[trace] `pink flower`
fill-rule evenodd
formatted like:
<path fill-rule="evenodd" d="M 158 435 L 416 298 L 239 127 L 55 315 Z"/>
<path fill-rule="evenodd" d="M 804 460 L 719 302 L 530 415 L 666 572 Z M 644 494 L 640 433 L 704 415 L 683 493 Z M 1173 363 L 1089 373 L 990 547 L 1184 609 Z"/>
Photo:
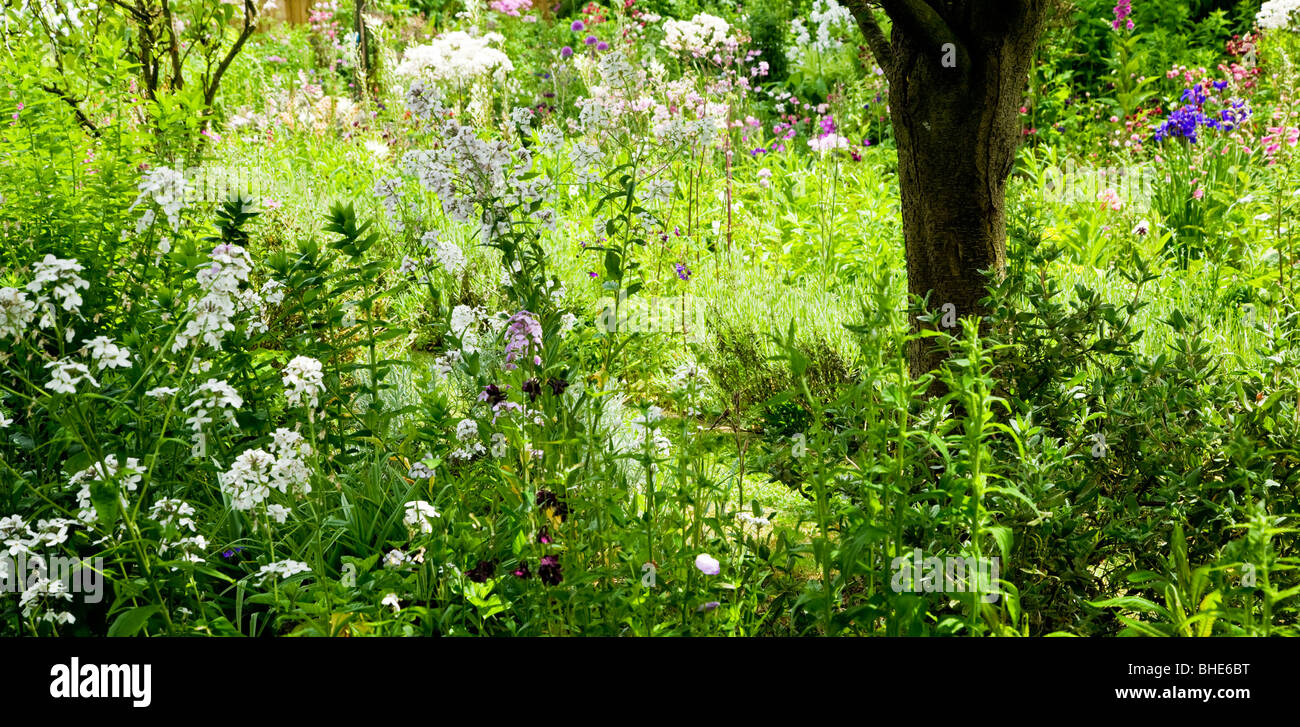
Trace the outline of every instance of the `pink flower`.
<path fill-rule="evenodd" d="M 1193 193 L 1193 199 L 1199 200 L 1203 198 L 1204 194 L 1204 190 L 1199 188 Z"/>

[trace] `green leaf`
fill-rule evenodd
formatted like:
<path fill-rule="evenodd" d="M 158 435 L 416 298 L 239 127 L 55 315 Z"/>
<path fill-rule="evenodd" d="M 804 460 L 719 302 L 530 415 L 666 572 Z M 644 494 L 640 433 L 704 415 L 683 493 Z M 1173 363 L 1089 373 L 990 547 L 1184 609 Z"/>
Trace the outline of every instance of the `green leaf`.
<path fill-rule="evenodd" d="M 145 625 L 150 617 L 162 611 L 159 605 L 147 605 L 133 608 L 119 615 L 110 627 L 107 633 L 108 637 L 128 637 L 135 636 Z"/>

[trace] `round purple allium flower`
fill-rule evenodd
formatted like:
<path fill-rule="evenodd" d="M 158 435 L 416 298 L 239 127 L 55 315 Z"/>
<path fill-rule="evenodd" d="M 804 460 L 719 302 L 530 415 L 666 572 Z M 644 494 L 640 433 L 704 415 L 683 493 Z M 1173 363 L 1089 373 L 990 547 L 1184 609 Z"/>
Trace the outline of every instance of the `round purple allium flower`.
<path fill-rule="evenodd" d="M 608 43 L 603 41 L 597 42 L 596 49 L 599 51 L 608 51 L 610 47 Z"/>
<path fill-rule="evenodd" d="M 560 49 L 560 53 L 561 57 L 566 58 L 572 56 L 574 52 L 572 47 L 566 45 Z"/>
<path fill-rule="evenodd" d="M 543 583 L 554 586 L 559 584 L 563 578 L 559 561 L 557 556 L 549 555 L 541 558 L 538 571 L 538 574 Z"/>
<path fill-rule="evenodd" d="M 571 25 L 571 30 L 575 32 L 581 31 L 585 29 L 585 24 L 580 20 L 575 20 Z"/>
<path fill-rule="evenodd" d="M 595 45 L 600 41 L 597 37 L 593 35 L 589 35 L 584 39 L 584 44 L 589 46 Z"/>
<path fill-rule="evenodd" d="M 707 554 L 700 553 L 695 560 L 696 567 L 703 573 L 707 575 L 718 575 L 720 572 L 720 562 Z"/>

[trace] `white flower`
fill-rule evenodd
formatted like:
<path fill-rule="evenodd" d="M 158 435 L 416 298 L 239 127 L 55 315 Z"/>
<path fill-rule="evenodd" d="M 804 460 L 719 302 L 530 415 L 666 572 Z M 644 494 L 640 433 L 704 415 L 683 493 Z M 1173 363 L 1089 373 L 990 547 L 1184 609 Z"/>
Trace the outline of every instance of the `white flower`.
<path fill-rule="evenodd" d="M 165 527 L 173 525 L 180 529 L 193 531 L 197 529 L 192 517 L 196 512 L 193 506 L 177 498 L 163 498 L 154 503 L 149 512 L 149 517 Z"/>
<path fill-rule="evenodd" d="M 319 405 L 319 394 L 324 390 L 322 364 L 316 359 L 304 356 L 297 356 L 288 363 L 283 372 L 283 382 L 286 387 L 286 397 L 290 406 L 306 405 L 314 409 Z"/>
<path fill-rule="evenodd" d="M 1150 222 L 1144 219 L 1138 222 L 1132 230 L 1133 234 L 1137 236 L 1144 236 L 1148 234 L 1150 230 Z"/>
<path fill-rule="evenodd" d="M 395 613 L 400 612 L 401 609 L 399 600 L 397 594 L 393 593 L 388 593 L 381 601 L 381 605 L 391 607 Z"/>
<path fill-rule="evenodd" d="M 28 300 L 26 293 L 13 287 L 2 287 L 0 291 L 0 340 L 9 337 L 17 338 L 23 335 L 34 319 L 37 307 L 35 302 Z"/>
<path fill-rule="evenodd" d="M 835 133 L 831 133 L 819 138 L 809 139 L 808 144 L 810 148 L 814 151 L 822 153 L 836 149 L 845 149 L 849 147 L 849 141 L 844 137 Z"/>
<path fill-rule="evenodd" d="M 1256 17 L 1256 21 L 1260 28 L 1267 29 L 1287 29 L 1294 25 L 1300 26 L 1300 0 L 1267 0 L 1262 6 Z"/>
<path fill-rule="evenodd" d="M 214 415 L 224 415 L 229 424 L 236 425 L 234 414 L 243 404 L 242 397 L 225 381 L 210 378 L 195 390 L 194 397 L 184 410 L 191 413 L 185 422 L 190 426 L 193 433 L 195 449 L 194 456 L 206 456 L 206 443 L 205 426 L 214 421 Z"/>
<path fill-rule="evenodd" d="M 126 504 L 125 492 L 133 492 L 137 490 L 143 478 L 145 471 L 137 458 L 131 457 L 127 458 L 125 466 L 121 466 L 116 455 L 108 454 L 103 461 L 73 475 L 68 481 L 71 486 L 81 486 L 76 494 L 79 509 L 78 518 L 81 522 L 89 524 L 97 520 L 97 513 L 93 505 L 90 486 L 92 482 L 116 481 L 119 487 L 119 501 L 124 508 Z"/>
<path fill-rule="evenodd" d="M 7 416 L 6 412 L 2 409 L 0 409 L 0 429 L 11 427 L 13 420 Z"/>
<path fill-rule="evenodd" d="M 267 506 L 266 511 L 269 516 L 277 523 L 282 524 L 286 522 L 291 511 L 288 508 L 278 504 L 272 504 Z"/>
<path fill-rule="evenodd" d="M 384 559 L 384 568 L 396 568 L 411 562 L 411 558 L 402 551 L 398 549 L 392 549 L 386 555 Z"/>
<path fill-rule="evenodd" d="M 179 389 L 172 387 L 162 386 L 164 387 L 156 387 L 145 392 L 145 396 L 157 399 L 163 399 L 171 397 L 178 393 Z"/>
<path fill-rule="evenodd" d="M 92 359 L 100 369 L 111 368 L 129 368 L 131 364 L 129 351 L 123 347 L 118 346 L 105 336 L 100 336 L 85 342 Z"/>
<path fill-rule="evenodd" d="M 710 53 L 734 42 L 728 35 L 730 27 L 726 21 L 719 17 L 699 12 L 688 21 L 684 20 L 670 19 L 664 22 L 665 37 L 662 44 L 668 49 L 699 57 Z"/>
<path fill-rule="evenodd" d="M 310 567 L 305 563 L 299 561 L 289 560 L 274 562 L 261 567 L 255 577 L 264 582 L 272 576 L 277 575 L 286 580 L 296 574 L 311 571 Z"/>
<path fill-rule="evenodd" d="M 431 518 L 437 518 L 441 516 L 429 502 L 418 500 L 405 503 L 403 521 L 408 527 L 417 529 L 424 534 L 432 533 Z"/>
<path fill-rule="evenodd" d="M 534 114 L 533 110 L 527 107 L 515 107 L 510 114 L 511 122 L 516 126 L 525 127 L 530 125 Z"/>
<path fill-rule="evenodd" d="M 187 183 L 183 173 L 164 167 L 156 167 L 145 172 L 139 186 L 139 195 L 131 206 L 131 210 L 146 199 L 150 199 L 162 209 L 167 216 L 174 231 L 179 228 L 179 213 L 184 206 Z"/>
<path fill-rule="evenodd" d="M 83 364 L 71 362 L 64 360 L 59 360 L 46 363 L 44 367 L 51 370 L 51 380 L 44 386 L 57 393 L 74 394 L 78 383 L 85 381 L 97 388 L 100 384 L 91 376 L 88 368 Z"/>
<path fill-rule="evenodd" d="M 77 290 L 89 288 L 89 283 L 77 274 L 85 268 L 75 260 L 59 259 L 48 253 L 42 261 L 33 264 L 34 277 L 26 286 L 27 291 L 37 295 L 36 306 L 44 312 L 38 324 L 42 328 L 52 327 L 55 321 L 56 309 L 49 296 L 43 294 L 48 287 L 50 295 L 59 300 L 59 306 L 63 311 L 74 315 L 78 314 L 83 300 Z"/>
<path fill-rule="evenodd" d="M 491 453 L 493 457 L 499 459 L 505 456 L 508 451 L 507 441 L 504 434 L 500 432 L 497 432 L 492 435 L 490 443 L 491 447 Z"/>
<path fill-rule="evenodd" d="M 397 74 L 403 76 L 415 76 L 423 80 L 436 81 L 448 81 L 458 84 L 463 84 L 478 78 L 493 74 L 499 77 L 514 69 L 508 55 L 490 45 L 505 39 L 498 33 L 489 33 L 478 38 L 461 31 L 451 31 L 437 36 L 427 45 L 410 46 L 404 51 L 402 60 L 395 69 Z"/>

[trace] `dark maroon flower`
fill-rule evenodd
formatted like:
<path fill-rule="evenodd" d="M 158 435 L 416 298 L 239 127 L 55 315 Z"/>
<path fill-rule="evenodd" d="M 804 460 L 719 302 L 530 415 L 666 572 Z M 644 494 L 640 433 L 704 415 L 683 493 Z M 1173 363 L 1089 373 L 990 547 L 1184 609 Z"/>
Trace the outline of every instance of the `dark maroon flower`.
<path fill-rule="evenodd" d="M 523 579 L 528 579 L 532 577 L 532 574 L 527 563 L 523 562 L 516 570 L 512 571 L 514 576 Z"/>
<path fill-rule="evenodd" d="M 539 577 L 545 584 L 554 586 L 559 584 L 563 578 L 559 561 L 557 556 L 550 555 L 542 557 L 540 563 L 538 573 Z"/>
<path fill-rule="evenodd" d="M 509 388 L 508 386 L 504 388 L 494 384 L 489 384 L 478 397 L 478 401 L 487 401 L 494 407 L 506 400 L 505 388 Z"/>
<path fill-rule="evenodd" d="M 495 571 L 496 564 L 492 561 L 480 560 L 476 567 L 467 572 L 467 576 L 473 581 L 478 583 L 482 583 L 491 578 Z"/>
<path fill-rule="evenodd" d="M 534 377 L 524 382 L 522 386 L 522 391 L 528 395 L 531 402 L 535 402 L 541 393 L 541 383 L 538 378 Z"/>
<path fill-rule="evenodd" d="M 569 512 L 567 505 L 552 491 L 542 489 L 537 492 L 535 501 L 537 506 L 543 510 L 551 510 L 556 517 L 563 521 Z"/>
<path fill-rule="evenodd" d="M 541 544 L 547 544 L 551 543 L 551 539 L 547 528 L 543 526 L 539 531 L 537 538 L 537 542 Z"/>
<path fill-rule="evenodd" d="M 550 377 L 547 382 L 554 395 L 559 396 L 566 390 L 570 383 L 561 378 L 554 377 Z"/>

